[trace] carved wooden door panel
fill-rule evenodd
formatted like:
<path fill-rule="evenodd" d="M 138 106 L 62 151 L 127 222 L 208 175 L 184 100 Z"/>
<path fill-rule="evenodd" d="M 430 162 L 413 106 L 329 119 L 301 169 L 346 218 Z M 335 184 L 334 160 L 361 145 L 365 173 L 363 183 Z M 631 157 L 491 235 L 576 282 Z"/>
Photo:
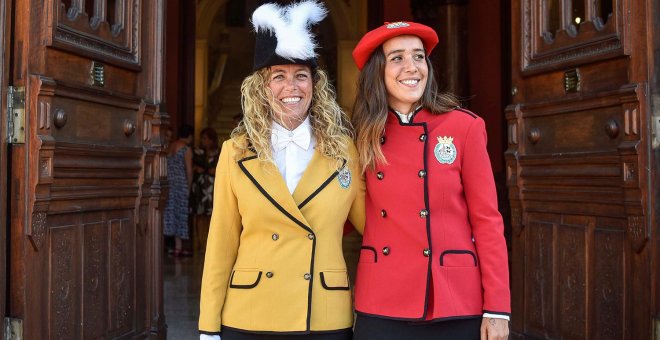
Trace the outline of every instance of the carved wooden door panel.
<path fill-rule="evenodd" d="M 650 247 L 652 206 L 650 202 L 650 113 L 648 93 L 649 41 L 647 33 L 652 26 L 644 19 L 649 3 L 645 0 L 513 0 L 512 5 L 512 85 L 512 104 L 507 109 L 509 148 L 507 152 L 507 174 L 512 210 L 513 237 L 512 262 L 512 329 L 514 337 L 577 339 L 649 339 L 651 335 L 651 298 Z"/>
<path fill-rule="evenodd" d="M 167 121 L 167 115 L 160 111 L 162 87 L 164 0 L 15 0 L 14 85 L 25 87 L 25 143 L 12 145 L 11 230 L 11 250 L 9 316 L 23 320 L 24 337 L 28 339 L 79 339 L 153 337 L 164 338 L 161 261 L 162 235 L 160 225 L 165 171 L 160 126 Z"/>

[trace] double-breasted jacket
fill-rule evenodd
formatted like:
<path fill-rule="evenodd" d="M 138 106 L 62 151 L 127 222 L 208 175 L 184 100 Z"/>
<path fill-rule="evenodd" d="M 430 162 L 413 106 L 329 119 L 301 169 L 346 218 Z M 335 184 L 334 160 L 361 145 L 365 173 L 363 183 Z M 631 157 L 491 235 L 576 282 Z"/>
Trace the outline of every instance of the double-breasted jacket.
<path fill-rule="evenodd" d="M 238 159 L 231 140 L 224 143 L 217 168 L 214 190 L 214 205 L 206 251 L 201 293 L 199 328 L 202 333 L 213 334 L 226 327 L 249 332 L 302 333 L 347 329 L 352 326 L 353 318 L 350 288 L 342 248 L 343 225 L 348 218 L 356 227 L 364 224 L 364 181 L 359 169 L 355 148 L 350 140 L 350 157 L 338 171 L 335 161 L 316 151 L 294 192 L 290 193 L 275 164 L 262 162 L 252 155 Z"/>
<path fill-rule="evenodd" d="M 480 317 L 486 312 L 507 315 L 510 311 L 510 295 L 508 277 L 507 252 L 503 231 L 503 223 L 498 208 L 493 175 L 486 147 L 487 140 L 484 121 L 473 113 L 460 109 L 437 115 L 423 109 L 416 113 L 411 123 L 402 123 L 396 114 L 390 112 L 380 144 L 387 162 L 366 173 L 366 220 L 356 282 L 355 305 L 357 313 L 386 318 L 413 320 L 438 320 L 450 318 Z"/>

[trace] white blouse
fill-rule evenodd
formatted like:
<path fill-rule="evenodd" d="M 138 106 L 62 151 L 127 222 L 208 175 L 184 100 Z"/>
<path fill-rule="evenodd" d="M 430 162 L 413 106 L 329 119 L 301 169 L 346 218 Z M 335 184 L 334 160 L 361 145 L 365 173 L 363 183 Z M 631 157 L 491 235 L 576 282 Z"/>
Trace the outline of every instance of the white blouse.
<path fill-rule="evenodd" d="M 300 126 L 290 131 L 275 122 L 272 123 L 271 145 L 274 160 L 290 192 L 293 193 L 312 157 L 313 157 L 316 141 L 312 133 L 311 123 L 308 116 Z"/>

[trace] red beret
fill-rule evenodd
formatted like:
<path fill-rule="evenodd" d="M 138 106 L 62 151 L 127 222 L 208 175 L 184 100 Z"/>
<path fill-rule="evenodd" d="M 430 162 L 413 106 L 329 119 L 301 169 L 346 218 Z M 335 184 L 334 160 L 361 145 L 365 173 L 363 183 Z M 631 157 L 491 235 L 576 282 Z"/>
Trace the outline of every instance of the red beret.
<path fill-rule="evenodd" d="M 352 55 L 358 69 L 362 70 L 363 66 L 369 59 L 375 49 L 391 38 L 402 35 L 415 35 L 421 39 L 427 55 L 428 56 L 439 41 L 437 34 L 433 29 L 425 25 L 413 22 L 386 22 L 381 26 L 366 33 L 362 38 L 353 51 Z"/>

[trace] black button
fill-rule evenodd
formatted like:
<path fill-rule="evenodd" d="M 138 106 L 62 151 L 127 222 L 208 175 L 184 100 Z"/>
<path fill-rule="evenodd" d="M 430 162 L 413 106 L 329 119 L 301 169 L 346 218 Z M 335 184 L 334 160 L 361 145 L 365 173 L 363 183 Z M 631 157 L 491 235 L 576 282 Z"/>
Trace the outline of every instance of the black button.
<path fill-rule="evenodd" d="M 426 175 L 426 171 L 424 170 L 419 170 L 418 175 L 420 178 L 424 178 Z"/>
<path fill-rule="evenodd" d="M 272 278 L 274 274 L 271 272 L 267 272 L 266 275 L 267 278 Z"/>
<path fill-rule="evenodd" d="M 275 241 L 277 241 L 279 239 L 279 235 L 276 233 L 275 232 L 272 236 L 272 240 Z"/>
<path fill-rule="evenodd" d="M 390 249 L 389 247 L 385 247 L 382 249 L 382 253 L 387 256 L 388 255 L 390 254 Z"/>
<path fill-rule="evenodd" d="M 376 175 L 379 180 L 381 180 L 385 177 L 384 176 L 383 172 L 378 172 L 377 175 Z"/>
<path fill-rule="evenodd" d="M 381 215 L 383 218 L 387 216 L 387 214 L 386 210 L 382 209 L 384 210 L 381 210 Z"/>
<path fill-rule="evenodd" d="M 427 248 L 423 250 L 423 254 L 425 257 L 429 257 L 431 254 L 431 250 L 428 248 Z"/>
<path fill-rule="evenodd" d="M 386 137 L 385 136 L 381 136 L 380 141 L 381 144 L 384 144 L 386 140 Z"/>
<path fill-rule="evenodd" d="M 428 214 L 428 210 L 424 209 L 420 211 L 420 217 L 425 218 L 427 217 L 429 213 Z"/>
<path fill-rule="evenodd" d="M 421 134 L 419 138 L 420 141 L 425 141 L 427 137 L 426 134 Z"/>

